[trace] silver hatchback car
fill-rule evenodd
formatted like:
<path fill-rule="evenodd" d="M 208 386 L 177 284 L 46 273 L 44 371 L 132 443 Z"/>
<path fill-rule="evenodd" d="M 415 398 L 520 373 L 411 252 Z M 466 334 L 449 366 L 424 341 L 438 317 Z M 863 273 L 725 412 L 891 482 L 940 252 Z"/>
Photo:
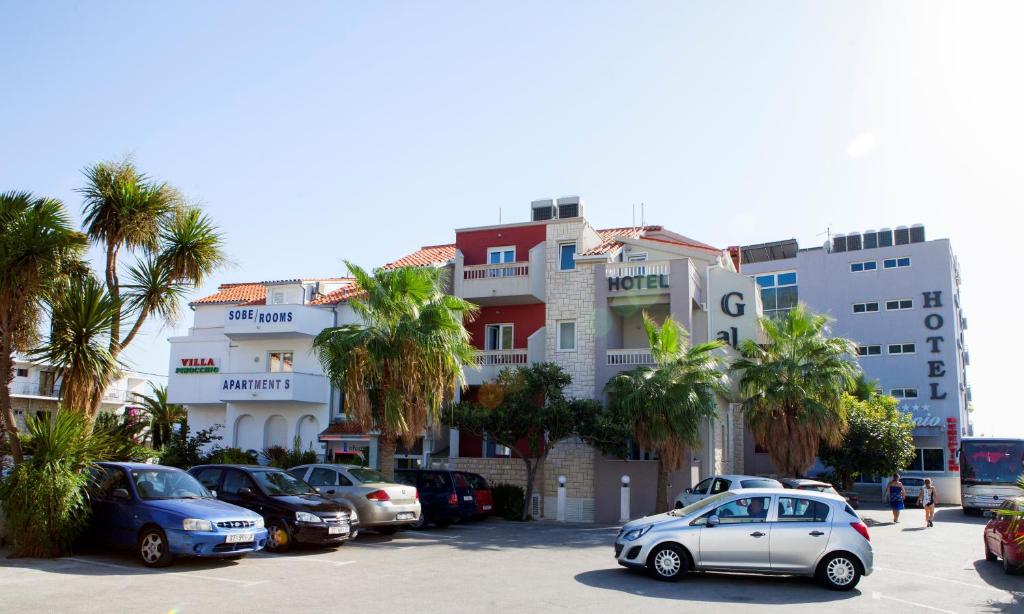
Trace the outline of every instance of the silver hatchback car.
<path fill-rule="evenodd" d="M 680 509 L 628 522 L 615 539 L 615 557 L 620 565 L 648 570 L 655 578 L 667 581 L 679 580 L 690 570 L 743 572 L 813 576 L 831 590 L 845 591 L 853 589 L 863 576 L 872 572 L 873 554 L 866 525 L 842 497 L 832 494 L 771 488 L 733 491 L 718 494 Z"/>

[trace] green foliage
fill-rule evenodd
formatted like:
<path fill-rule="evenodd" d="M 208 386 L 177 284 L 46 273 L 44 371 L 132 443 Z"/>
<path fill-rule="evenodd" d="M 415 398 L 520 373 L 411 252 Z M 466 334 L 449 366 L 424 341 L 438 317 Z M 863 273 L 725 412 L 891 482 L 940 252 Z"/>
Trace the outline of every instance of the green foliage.
<path fill-rule="evenodd" d="M 506 520 L 518 521 L 528 519 L 522 515 L 522 511 L 525 501 L 525 496 L 524 489 L 520 486 L 508 484 L 495 484 L 491 489 L 496 513 Z"/>
<path fill-rule="evenodd" d="M 308 450 L 301 450 L 301 438 L 296 434 L 291 450 L 282 446 L 271 446 L 263 450 L 261 454 L 267 465 L 283 469 L 289 469 L 299 465 L 310 464 L 318 462 L 318 455 L 312 448 L 312 444 Z"/>
<path fill-rule="evenodd" d="M 215 433 L 223 426 L 215 425 L 209 429 L 201 429 L 191 436 L 187 418 L 179 422 L 179 429 L 173 433 L 169 442 L 160 452 L 160 464 L 186 469 L 208 462 L 209 456 L 203 453 L 203 449 L 210 444 L 223 438 Z"/>
<path fill-rule="evenodd" d="M 813 464 L 822 440 L 833 446 L 840 444 L 846 429 L 846 417 L 842 399 L 853 384 L 859 369 L 855 361 L 856 345 L 851 340 L 829 336 L 828 319 L 822 315 L 811 313 L 802 303 L 780 318 L 762 318 L 760 323 L 767 340 L 762 344 L 747 339 L 740 348 L 742 356 L 730 368 L 740 374 L 740 389 L 745 419 L 757 443 L 767 449 L 777 469 L 786 476 L 799 476 Z"/>
<path fill-rule="evenodd" d="M 157 456 L 156 451 L 143 445 L 146 422 L 126 411 L 120 415 L 114 413 L 104 412 L 97 414 L 93 427 L 93 434 L 102 436 L 108 444 L 106 453 L 102 460 L 136 462 L 141 462 Z"/>
<path fill-rule="evenodd" d="M 167 385 L 157 385 L 150 382 L 150 395 L 136 394 L 136 401 L 141 405 L 141 409 L 148 419 L 149 425 L 149 435 L 153 448 L 159 450 L 171 439 L 174 424 L 178 423 L 183 419 L 187 417 L 187 413 L 182 405 L 167 403 Z"/>
<path fill-rule="evenodd" d="M 8 535 L 13 542 L 13 556 L 52 557 L 65 554 L 84 526 L 88 516 L 88 509 L 84 493 L 88 480 L 88 471 L 96 461 L 106 457 L 109 445 L 105 434 L 91 432 L 88 419 L 78 412 L 59 411 L 51 418 L 26 417 L 25 449 L 31 455 L 14 466 L 10 475 L 0 482 L 0 497 L 6 517 Z"/>
<path fill-rule="evenodd" d="M 257 453 L 250 451 L 245 451 L 235 447 L 231 447 L 218 450 L 211 454 L 207 462 L 221 464 L 257 464 Z"/>
<path fill-rule="evenodd" d="M 819 454 L 822 462 L 832 468 L 844 489 L 850 489 L 855 478 L 863 472 L 873 475 L 890 475 L 906 467 L 914 457 L 915 448 L 912 435 L 914 424 L 910 416 L 899 410 L 897 399 L 888 396 L 876 394 L 862 401 L 847 393 L 842 399 L 843 411 L 847 415 L 848 429 L 842 441 L 835 445 L 829 445 L 824 441 Z"/>

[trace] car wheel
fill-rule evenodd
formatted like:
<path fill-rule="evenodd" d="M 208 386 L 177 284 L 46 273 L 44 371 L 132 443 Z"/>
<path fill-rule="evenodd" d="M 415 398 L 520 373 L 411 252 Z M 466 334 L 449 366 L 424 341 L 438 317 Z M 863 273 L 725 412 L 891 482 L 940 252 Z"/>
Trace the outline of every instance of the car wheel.
<path fill-rule="evenodd" d="M 154 568 L 165 567 L 171 563 L 173 559 L 165 533 L 159 528 L 152 527 L 143 531 L 139 537 L 137 548 L 137 553 L 145 566 Z"/>
<path fill-rule="evenodd" d="M 416 520 L 416 521 L 410 524 L 409 527 L 415 530 L 422 530 L 426 528 L 428 524 L 428 521 L 425 514 L 421 513 L 419 517 Z"/>
<path fill-rule="evenodd" d="M 678 581 L 686 574 L 689 568 L 689 559 L 686 553 L 680 546 L 673 544 L 664 544 L 654 549 L 648 558 L 648 570 L 654 578 L 663 581 Z"/>
<path fill-rule="evenodd" d="M 268 536 L 266 550 L 277 553 L 287 552 L 291 546 L 291 538 L 286 526 L 281 520 L 273 520 L 267 526 Z"/>
<path fill-rule="evenodd" d="M 377 532 L 382 535 L 392 535 L 396 533 L 398 529 L 394 526 L 384 526 L 376 528 Z"/>
<path fill-rule="evenodd" d="M 1006 554 L 1005 546 L 1003 546 L 1001 554 L 1002 564 L 1003 570 L 1005 574 L 1010 575 L 1017 573 L 1017 567 L 1011 564 Z"/>
<path fill-rule="evenodd" d="M 836 553 L 825 558 L 818 567 L 817 578 L 827 589 L 838 591 L 850 591 L 858 584 L 862 574 L 858 563 L 852 556 L 845 553 Z"/>

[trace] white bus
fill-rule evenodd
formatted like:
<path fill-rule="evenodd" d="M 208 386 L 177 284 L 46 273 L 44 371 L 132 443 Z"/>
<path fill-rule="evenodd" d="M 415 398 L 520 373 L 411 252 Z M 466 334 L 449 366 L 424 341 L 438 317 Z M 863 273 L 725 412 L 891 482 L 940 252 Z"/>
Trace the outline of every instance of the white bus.
<path fill-rule="evenodd" d="M 965 514 L 977 514 L 981 510 L 988 510 L 1000 507 L 1006 498 L 1024 495 L 1024 491 L 1017 485 L 1024 470 L 1024 438 L 965 438 L 961 440 L 958 456 L 960 467 L 961 499 L 962 507 Z"/>

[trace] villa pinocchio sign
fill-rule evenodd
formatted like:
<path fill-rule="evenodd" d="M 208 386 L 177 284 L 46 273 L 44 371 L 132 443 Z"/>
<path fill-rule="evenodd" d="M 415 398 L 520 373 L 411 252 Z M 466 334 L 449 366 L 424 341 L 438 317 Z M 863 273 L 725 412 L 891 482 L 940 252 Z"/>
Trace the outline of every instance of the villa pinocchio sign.
<path fill-rule="evenodd" d="M 208 358 L 184 358 L 180 359 L 181 365 L 175 369 L 175 374 L 195 374 L 218 373 L 219 369 L 216 359 L 207 357 Z"/>

